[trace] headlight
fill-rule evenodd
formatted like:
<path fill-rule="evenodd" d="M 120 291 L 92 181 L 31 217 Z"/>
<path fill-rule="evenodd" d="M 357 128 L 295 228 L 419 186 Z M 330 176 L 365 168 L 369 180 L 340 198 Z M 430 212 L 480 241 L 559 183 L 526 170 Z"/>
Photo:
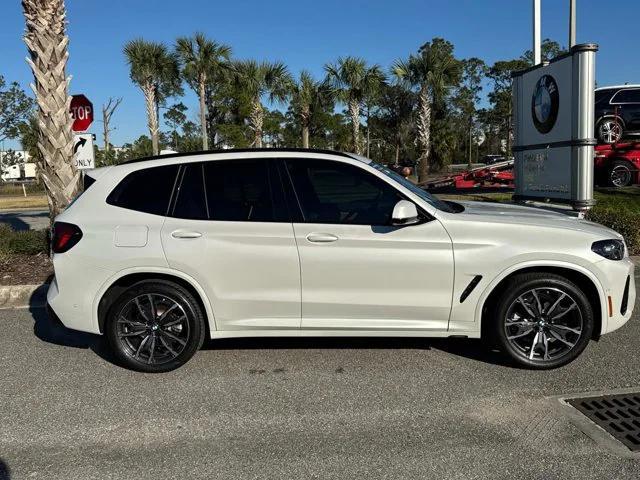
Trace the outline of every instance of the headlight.
<path fill-rule="evenodd" d="M 591 248 L 593 252 L 594 252 L 601 256 L 611 260 L 622 260 L 625 255 L 625 246 L 624 241 L 615 239 L 608 240 L 604 240 L 598 241 L 593 243 Z"/>

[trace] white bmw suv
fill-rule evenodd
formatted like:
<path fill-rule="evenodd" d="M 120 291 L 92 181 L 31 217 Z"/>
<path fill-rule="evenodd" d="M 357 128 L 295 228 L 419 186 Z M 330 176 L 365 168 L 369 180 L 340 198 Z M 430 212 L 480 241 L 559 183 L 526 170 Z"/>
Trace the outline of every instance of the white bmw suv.
<path fill-rule="evenodd" d="M 55 221 L 52 244 L 55 278 L 48 291 L 49 310 L 69 328 L 106 336 L 117 358 L 128 367 L 147 372 L 169 371 L 185 363 L 208 338 L 278 336 L 402 336 L 483 338 L 498 347 L 516 363 L 531 368 L 553 368 L 574 360 L 591 341 L 622 326 L 631 316 L 635 298 L 633 267 L 620 234 L 597 224 L 540 209 L 509 205 L 440 201 L 383 166 L 354 155 L 326 151 L 288 150 L 237 150 L 157 157 L 94 170 L 87 174 L 84 193 Z"/>

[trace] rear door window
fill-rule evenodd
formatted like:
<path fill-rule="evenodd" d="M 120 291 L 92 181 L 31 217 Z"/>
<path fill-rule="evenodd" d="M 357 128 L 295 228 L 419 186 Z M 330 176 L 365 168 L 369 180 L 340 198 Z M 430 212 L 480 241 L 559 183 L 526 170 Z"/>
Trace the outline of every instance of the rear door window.
<path fill-rule="evenodd" d="M 176 198 L 172 216 L 185 219 L 204 220 L 209 219 L 204 186 L 203 165 L 200 163 L 184 165 L 178 187 L 176 189 Z"/>
<path fill-rule="evenodd" d="M 174 186 L 178 169 L 177 164 L 168 166 L 154 167 L 135 171 L 126 176 L 107 197 L 108 204 L 132 210 L 159 215 L 166 215 Z"/>
<path fill-rule="evenodd" d="M 205 162 L 204 167 L 204 181 L 209 219 L 214 221 L 279 222 L 289 221 L 281 184 L 271 160 L 263 159 L 245 159 L 241 160 L 224 160 Z"/>

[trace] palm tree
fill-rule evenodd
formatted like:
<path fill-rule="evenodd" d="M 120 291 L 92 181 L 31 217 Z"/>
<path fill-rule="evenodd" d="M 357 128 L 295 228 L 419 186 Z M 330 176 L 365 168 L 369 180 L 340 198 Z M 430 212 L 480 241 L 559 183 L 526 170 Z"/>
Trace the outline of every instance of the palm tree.
<path fill-rule="evenodd" d="M 182 66 L 182 72 L 183 76 L 199 97 L 201 133 L 203 150 L 208 150 L 208 143 L 206 97 L 206 89 L 208 82 L 212 81 L 217 71 L 227 66 L 231 53 L 231 47 L 208 39 L 203 33 L 197 32 L 193 38 L 181 37 L 177 39 L 175 48 Z"/>
<path fill-rule="evenodd" d="M 284 102 L 290 94 L 293 80 L 286 67 L 283 63 L 257 62 L 253 60 L 245 60 L 234 64 L 234 85 L 249 98 L 250 106 L 249 124 L 254 134 L 254 138 L 251 145 L 257 148 L 262 148 L 262 142 L 264 115 L 264 108 L 262 104 L 262 97 L 267 95 L 270 102 Z"/>
<path fill-rule="evenodd" d="M 176 56 L 169 52 L 166 46 L 161 43 L 146 41 L 142 39 L 135 39 L 127 43 L 124 48 L 124 52 L 130 67 L 130 76 L 133 82 L 139 86 L 145 97 L 148 125 L 152 141 L 152 148 L 154 156 L 159 153 L 159 129 L 158 112 L 160 100 L 165 97 L 173 94 L 179 87 L 179 70 Z"/>
<path fill-rule="evenodd" d="M 415 121 L 416 94 L 399 82 L 398 84 L 386 85 L 381 89 L 378 101 L 379 108 L 378 115 L 378 120 L 383 128 L 388 130 L 393 139 L 395 166 L 399 165 L 400 159 L 400 155 L 404 145 L 410 143 L 408 137 L 413 133 Z"/>
<path fill-rule="evenodd" d="M 309 148 L 309 134 L 312 117 L 315 112 L 321 110 L 325 105 L 331 101 L 331 91 L 324 82 L 315 81 L 308 71 L 303 70 L 300 75 L 300 79 L 293 85 L 291 93 L 291 107 L 299 119 L 302 131 L 302 144 L 303 148 Z"/>
<path fill-rule="evenodd" d="M 72 162 L 73 146 L 72 120 L 70 114 L 70 97 L 68 93 L 68 79 L 66 75 L 66 65 L 68 57 L 68 38 L 65 31 L 66 15 L 64 0 L 23 0 L 22 4 L 26 22 L 26 31 L 24 39 L 30 54 L 27 60 L 35 76 L 34 87 L 38 108 L 37 116 L 38 134 L 38 149 L 42 159 L 40 174 L 47 193 L 51 221 L 75 198 L 79 187 L 79 175 Z"/>
<path fill-rule="evenodd" d="M 431 148 L 431 118 L 433 103 L 444 95 L 448 87 L 458 82 L 461 72 L 461 63 L 452 54 L 453 46 L 445 40 L 436 38 L 421 47 L 418 55 L 410 55 L 409 60 L 397 61 L 393 68 L 394 74 L 409 85 L 418 88 L 418 105 L 417 134 L 420 153 L 418 171 L 418 178 L 421 183 L 429 172 L 429 159 Z"/>
<path fill-rule="evenodd" d="M 338 98 L 347 105 L 352 125 L 352 140 L 355 153 L 362 154 L 362 144 L 359 131 L 360 125 L 360 109 L 363 101 L 384 82 L 385 76 L 378 64 L 367 68 L 365 60 L 354 57 L 339 58 L 336 64 L 325 64 L 325 70 L 327 74 L 327 81 Z"/>

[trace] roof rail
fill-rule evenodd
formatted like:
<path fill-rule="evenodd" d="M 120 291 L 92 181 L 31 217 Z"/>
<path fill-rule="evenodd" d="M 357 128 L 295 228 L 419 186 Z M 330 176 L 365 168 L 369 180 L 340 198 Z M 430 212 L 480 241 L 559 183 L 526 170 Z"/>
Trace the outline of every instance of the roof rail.
<path fill-rule="evenodd" d="M 192 156 L 212 154 L 235 153 L 264 152 L 286 152 L 315 153 L 335 155 L 352 158 L 348 153 L 325 149 L 286 148 L 239 148 L 237 149 L 219 149 L 202 151 L 175 153 L 143 157 L 126 161 L 119 164 L 122 165 L 141 162 L 161 159 L 176 158 Z"/>

